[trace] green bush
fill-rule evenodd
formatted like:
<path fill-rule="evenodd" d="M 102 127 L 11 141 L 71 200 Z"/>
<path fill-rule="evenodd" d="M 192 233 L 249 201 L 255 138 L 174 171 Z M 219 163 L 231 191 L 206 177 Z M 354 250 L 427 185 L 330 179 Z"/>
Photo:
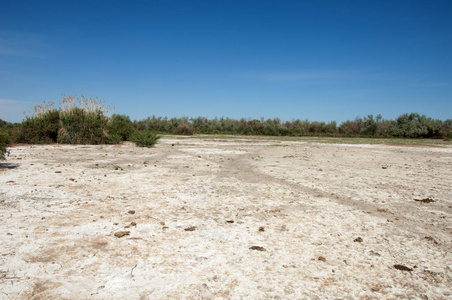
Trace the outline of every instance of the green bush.
<path fill-rule="evenodd" d="M 393 136 L 399 137 L 418 138 L 427 136 L 429 130 L 428 129 L 426 122 L 427 121 L 425 115 L 420 115 L 416 113 L 407 114 L 407 113 L 398 117 L 393 125 L 389 130 L 389 133 Z"/>
<path fill-rule="evenodd" d="M 58 142 L 57 141 L 59 126 L 59 110 L 52 109 L 45 112 L 29 117 L 25 118 L 19 131 L 17 138 L 17 142 L 23 143 L 36 144 L 46 144 Z"/>
<path fill-rule="evenodd" d="M 10 134 L 8 129 L 11 129 L 14 124 L 12 124 L 1 119 L 0 120 L 0 160 L 5 160 L 6 158 L 5 156 L 9 153 L 6 148 L 11 142 Z"/>
<path fill-rule="evenodd" d="M 109 134 L 112 135 L 119 137 L 120 141 L 125 141 L 129 140 L 130 136 L 133 134 L 134 130 L 133 124 L 128 116 L 117 114 L 113 114 L 110 120 L 109 127 Z"/>
<path fill-rule="evenodd" d="M 156 143 L 160 137 L 155 133 L 151 131 L 136 131 L 131 135 L 130 140 L 136 144 L 136 146 L 143 147 L 147 147 L 149 148 L 156 144 Z"/>
<path fill-rule="evenodd" d="M 1 130 L 0 133 L 0 160 L 5 160 L 5 157 L 8 152 L 6 148 L 11 142 L 9 135 L 3 130 Z"/>

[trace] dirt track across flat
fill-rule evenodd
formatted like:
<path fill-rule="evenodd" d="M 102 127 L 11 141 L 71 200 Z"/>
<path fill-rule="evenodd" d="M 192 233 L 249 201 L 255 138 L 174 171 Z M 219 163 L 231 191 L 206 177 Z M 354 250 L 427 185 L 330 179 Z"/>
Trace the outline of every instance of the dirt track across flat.
<path fill-rule="evenodd" d="M 57 145 L 13 147 L 7 162 L 0 165 L 0 299 L 315 299 L 362 298 L 369 299 L 396 298 L 443 299 L 452 297 L 452 147 L 410 147 L 406 146 L 323 144 L 288 141 L 270 141 L 250 139 L 161 139 L 154 149 L 140 148 L 128 143 L 117 146 L 77 146 Z"/>

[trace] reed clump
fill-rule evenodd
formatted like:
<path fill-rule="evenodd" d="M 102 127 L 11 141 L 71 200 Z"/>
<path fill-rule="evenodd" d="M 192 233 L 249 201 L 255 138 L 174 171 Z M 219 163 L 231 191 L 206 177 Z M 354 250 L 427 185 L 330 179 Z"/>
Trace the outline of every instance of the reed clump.
<path fill-rule="evenodd" d="M 61 108 L 59 112 L 59 126 L 57 142 L 67 144 L 106 144 L 120 142 L 108 134 L 108 127 L 109 119 L 108 114 L 112 111 L 111 107 L 105 105 L 105 101 L 94 97 L 87 98 L 82 93 L 80 97 L 70 96 L 64 96 L 61 102 Z"/>
<path fill-rule="evenodd" d="M 81 94 L 80 97 L 62 95 L 64 96 L 57 109 L 54 102 L 45 102 L 40 105 L 35 105 L 32 109 L 30 117 L 26 117 L 22 123 L 22 127 L 17 140 L 18 142 L 36 144 L 54 143 L 56 142 L 66 144 L 104 144 L 119 143 L 121 140 L 117 135 L 109 133 L 109 114 L 113 109 L 105 104 L 105 101 L 92 96 L 88 98 Z"/>

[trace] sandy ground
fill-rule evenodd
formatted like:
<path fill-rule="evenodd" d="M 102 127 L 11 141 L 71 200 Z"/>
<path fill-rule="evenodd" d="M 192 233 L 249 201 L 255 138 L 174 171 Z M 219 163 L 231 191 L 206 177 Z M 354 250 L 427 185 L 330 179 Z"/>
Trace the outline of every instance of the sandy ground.
<path fill-rule="evenodd" d="M 370 145 L 346 145 L 254 140 L 171 139 L 165 137 L 153 149 L 139 148 L 131 144 L 115 146 L 66 146 L 58 145 L 13 147 L 7 161 L 0 164 L 0 299 L 358 299 L 452 299 L 452 147 L 421 147 Z"/>

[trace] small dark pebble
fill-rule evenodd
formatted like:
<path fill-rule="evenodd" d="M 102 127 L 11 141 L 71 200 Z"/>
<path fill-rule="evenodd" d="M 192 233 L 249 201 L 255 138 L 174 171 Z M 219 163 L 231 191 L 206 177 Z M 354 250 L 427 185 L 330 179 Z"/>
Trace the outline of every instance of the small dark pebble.
<path fill-rule="evenodd" d="M 183 229 L 186 231 L 194 231 L 198 228 L 196 226 L 192 226 L 187 228 Z"/>
<path fill-rule="evenodd" d="M 393 267 L 399 270 L 404 271 L 409 271 L 409 272 L 413 271 L 413 269 L 405 266 L 403 265 L 397 264 L 396 263 Z"/>
<path fill-rule="evenodd" d="M 234 220 L 228 220 L 225 222 L 230 223 L 234 223 Z"/>
<path fill-rule="evenodd" d="M 363 242 L 363 239 L 361 237 L 359 237 L 355 239 L 354 238 L 354 242 L 361 242 L 359 243 Z"/>
<path fill-rule="evenodd" d="M 248 249 L 253 250 L 261 251 L 265 251 L 267 250 L 263 247 L 259 246 L 252 246 Z"/>
<path fill-rule="evenodd" d="M 319 261 L 326 262 L 326 258 L 322 256 L 319 256 L 318 259 Z"/>
<path fill-rule="evenodd" d="M 135 210 L 129 210 L 128 213 L 131 214 L 135 214 Z"/>
<path fill-rule="evenodd" d="M 260 227 L 259 228 L 259 232 L 264 232 L 265 230 L 266 229 L 262 226 Z"/>

